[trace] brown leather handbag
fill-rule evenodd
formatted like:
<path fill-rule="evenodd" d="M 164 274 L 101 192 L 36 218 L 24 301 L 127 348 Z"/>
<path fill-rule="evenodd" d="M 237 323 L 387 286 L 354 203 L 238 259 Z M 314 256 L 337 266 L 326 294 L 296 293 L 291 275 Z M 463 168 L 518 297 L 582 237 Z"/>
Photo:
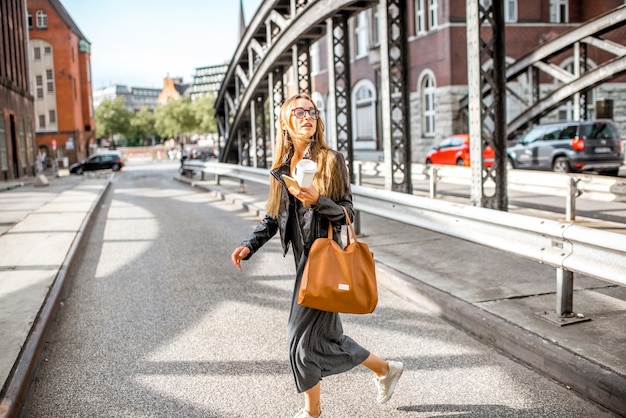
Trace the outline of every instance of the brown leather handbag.
<path fill-rule="evenodd" d="M 301 282 L 298 298 L 298 303 L 304 306 L 324 311 L 357 314 L 373 313 L 378 301 L 378 293 L 374 260 L 374 256 L 367 244 L 358 241 L 352 224 L 345 208 L 343 208 L 349 228 L 355 241 L 351 242 L 348 229 L 346 229 L 347 246 L 343 249 L 332 239 L 332 223 L 329 222 L 328 237 L 316 239 L 311 247 Z"/>

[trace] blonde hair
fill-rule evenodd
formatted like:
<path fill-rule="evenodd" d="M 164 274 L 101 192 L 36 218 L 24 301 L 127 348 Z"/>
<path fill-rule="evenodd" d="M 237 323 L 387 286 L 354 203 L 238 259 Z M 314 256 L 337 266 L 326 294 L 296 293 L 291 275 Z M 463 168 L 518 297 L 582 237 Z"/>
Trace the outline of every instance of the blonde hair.
<path fill-rule="evenodd" d="M 340 165 L 333 150 L 326 144 L 324 133 L 324 125 L 320 117 L 316 121 L 316 131 L 312 139 L 309 151 L 311 160 L 317 162 L 318 170 L 314 178 L 313 183 L 319 193 L 334 200 L 338 200 L 344 197 L 347 178 L 345 174 L 338 172 Z M 314 108 L 317 109 L 310 96 L 304 93 L 300 93 L 287 99 L 280 108 L 276 137 L 276 144 L 272 169 L 276 169 L 287 163 L 293 157 L 293 138 L 297 136 L 291 121 L 291 116 L 296 100 L 303 99 L 310 101 Z M 273 217 L 277 217 L 279 209 L 282 190 L 283 185 L 270 174 L 270 193 L 266 208 L 268 214 Z"/>

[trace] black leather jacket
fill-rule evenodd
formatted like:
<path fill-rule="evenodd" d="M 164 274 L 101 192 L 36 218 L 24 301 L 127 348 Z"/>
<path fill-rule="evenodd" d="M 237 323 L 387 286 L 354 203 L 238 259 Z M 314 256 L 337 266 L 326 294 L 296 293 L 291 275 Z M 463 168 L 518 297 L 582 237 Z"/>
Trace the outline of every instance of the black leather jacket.
<path fill-rule="evenodd" d="M 283 173 L 289 175 L 290 161 L 270 172 L 272 176 L 283 185 L 281 196 L 278 217 L 274 218 L 266 214 L 254 231 L 241 244 L 252 250 L 246 259 L 248 259 L 278 232 L 280 232 L 283 254 L 286 255 L 289 249 L 291 237 L 288 231 L 288 221 L 300 221 L 304 250 L 307 255 L 314 240 L 320 237 L 327 237 L 329 221 L 333 223 L 333 238 L 342 248 L 341 234 L 341 226 L 347 224 L 342 206 L 346 209 L 352 221 L 354 214 L 349 178 L 343 154 L 334 151 L 338 165 L 337 172 L 344 177 L 345 191 L 343 197 L 336 202 L 325 196 L 320 195 L 317 204 L 307 209 L 304 215 L 293 216 L 295 211 L 292 211 L 290 195 L 282 178 Z"/>

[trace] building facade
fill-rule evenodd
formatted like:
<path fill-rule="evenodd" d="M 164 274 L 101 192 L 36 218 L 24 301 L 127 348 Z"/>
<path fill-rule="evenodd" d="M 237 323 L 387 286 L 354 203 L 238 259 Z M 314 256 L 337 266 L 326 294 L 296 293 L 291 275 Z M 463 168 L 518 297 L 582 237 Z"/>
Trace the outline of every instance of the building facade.
<path fill-rule="evenodd" d="M 94 108 L 97 108 L 103 101 L 107 100 L 112 101 L 119 97 L 123 97 L 126 110 L 134 112 L 138 112 L 141 108 L 145 107 L 152 111 L 156 109 L 159 96 L 162 90 L 154 88 L 132 87 L 118 84 L 93 91 L 93 100 Z"/>
<path fill-rule="evenodd" d="M 95 122 L 93 109 L 90 58 L 90 44 L 59 0 L 27 0 L 30 41 L 31 82 L 34 92 L 36 136 L 37 146 L 49 155 L 48 160 L 64 160 L 70 163 L 86 158 L 89 153 L 89 145 L 95 143 Z"/>
<path fill-rule="evenodd" d="M 410 113 L 411 153 L 414 162 L 422 162 L 428 150 L 449 135 L 467 132 L 467 110 L 461 105 L 468 92 L 467 81 L 466 0 L 407 0 L 402 13 L 407 22 L 407 65 Z M 349 22 L 351 36 L 350 40 L 352 127 L 355 150 L 381 150 L 380 95 L 380 74 L 378 70 L 380 55 L 378 6 L 352 16 Z M 507 63 L 512 63 L 543 43 L 625 3 L 621 0 L 594 2 L 579 0 L 539 0 L 535 2 L 522 2 L 518 0 L 504 0 L 505 35 Z M 603 117 L 609 116 L 616 122 L 622 134 L 626 133 L 626 78 L 622 77 L 600 85 L 587 94 L 587 118 L 596 117 L 598 105 L 610 101 L 612 110 L 611 114 L 601 113 Z M 326 35 L 310 47 L 311 65 L 312 95 L 318 107 L 323 111 L 328 107 L 328 40 Z M 507 84 L 507 89 L 515 93 L 507 96 L 507 119 L 511 120 L 522 112 L 532 101 L 533 89 L 530 81 L 522 79 Z M 574 118 L 574 106 L 569 103 L 560 107 L 543 120 L 565 120 Z M 574 56 L 565 54 L 550 61 L 564 71 L 572 73 Z M 556 89 L 559 85 L 558 80 L 542 75 L 540 81 L 540 88 L 543 93 Z M 589 65 L 607 60 L 608 53 L 590 49 L 587 58 Z M 622 43 L 626 36 L 624 28 L 607 34 L 607 39 Z M 492 0 L 479 0 L 486 5 Z M 332 128 L 333 120 L 326 121 Z"/>
<path fill-rule="evenodd" d="M 36 158 L 34 136 L 34 101 L 30 89 L 28 51 L 28 31 L 26 25 L 26 5 L 25 0 L 1 0 L 0 5 L 0 112 L 0 181 L 19 179 L 34 174 L 36 165 Z"/>
<path fill-rule="evenodd" d="M 192 100 L 201 97 L 209 95 L 215 95 L 218 93 L 225 75 L 228 69 L 228 64 L 223 64 L 221 65 L 216 65 L 196 68 L 190 92 L 190 96 Z"/>

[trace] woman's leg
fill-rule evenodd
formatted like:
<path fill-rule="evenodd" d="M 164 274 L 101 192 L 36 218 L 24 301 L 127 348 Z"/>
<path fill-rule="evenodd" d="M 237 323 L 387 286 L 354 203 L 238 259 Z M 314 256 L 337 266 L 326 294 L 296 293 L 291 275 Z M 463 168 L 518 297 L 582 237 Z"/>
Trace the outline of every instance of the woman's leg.
<path fill-rule="evenodd" d="M 402 362 L 394 361 L 387 362 L 372 354 L 371 354 L 362 364 L 374 372 L 376 375 L 375 381 L 378 392 L 377 401 L 380 403 L 386 403 L 392 396 L 398 381 L 402 374 L 404 369 L 404 366 Z"/>
<path fill-rule="evenodd" d="M 375 373 L 378 377 L 382 377 L 386 375 L 388 371 L 388 365 L 387 361 L 383 360 L 374 354 L 370 354 L 366 360 L 361 364 L 368 368 Z"/>
<path fill-rule="evenodd" d="M 313 417 L 318 417 L 321 413 L 321 406 L 320 402 L 321 394 L 321 382 L 319 382 L 310 389 L 304 392 L 305 398 L 305 410 Z"/>

